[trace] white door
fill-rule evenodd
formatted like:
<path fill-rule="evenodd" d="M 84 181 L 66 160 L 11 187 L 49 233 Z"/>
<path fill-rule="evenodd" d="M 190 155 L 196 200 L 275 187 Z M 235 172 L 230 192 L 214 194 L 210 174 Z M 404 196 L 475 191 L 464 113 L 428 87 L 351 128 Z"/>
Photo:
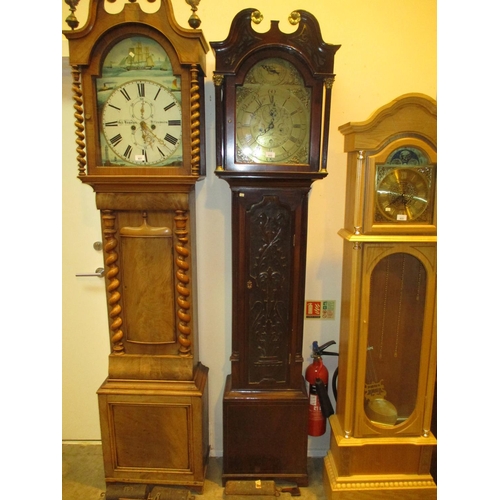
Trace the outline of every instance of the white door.
<path fill-rule="evenodd" d="M 82 183 L 78 178 L 74 109 L 71 68 L 67 57 L 63 57 L 62 84 L 62 281 L 62 440 L 100 440 L 98 405 L 96 391 L 107 376 L 107 359 L 109 352 L 108 325 L 104 278 L 92 277 L 75 277 L 79 273 L 94 273 L 96 269 L 103 266 L 103 251 L 94 250 L 94 242 L 101 242 L 100 214 L 95 205 L 95 193 L 91 187 Z"/>

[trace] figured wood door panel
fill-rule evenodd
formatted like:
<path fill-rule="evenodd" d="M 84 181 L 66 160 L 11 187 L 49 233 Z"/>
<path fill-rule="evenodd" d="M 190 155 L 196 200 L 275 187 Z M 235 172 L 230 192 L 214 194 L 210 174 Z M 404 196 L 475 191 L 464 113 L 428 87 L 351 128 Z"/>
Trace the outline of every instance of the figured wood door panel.
<path fill-rule="evenodd" d="M 190 468 L 188 440 L 189 432 L 189 406 L 185 405 L 163 404 L 135 404 L 124 403 L 111 405 L 113 416 L 113 430 L 116 442 L 116 468 L 146 468 L 186 470 Z"/>
<path fill-rule="evenodd" d="M 175 343 L 176 337 L 174 314 L 172 231 L 168 226 L 150 226 L 145 215 L 142 225 L 122 227 L 120 231 L 122 246 L 122 270 L 124 314 L 128 332 L 126 341 L 134 343 L 157 344 Z"/>

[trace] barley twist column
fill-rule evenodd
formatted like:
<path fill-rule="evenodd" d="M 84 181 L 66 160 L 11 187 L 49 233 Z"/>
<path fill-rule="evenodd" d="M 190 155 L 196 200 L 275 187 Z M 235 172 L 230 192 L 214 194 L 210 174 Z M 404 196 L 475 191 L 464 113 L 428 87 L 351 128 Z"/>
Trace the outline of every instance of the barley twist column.
<path fill-rule="evenodd" d="M 116 263 L 118 259 L 118 254 L 115 250 L 118 243 L 115 237 L 116 232 L 115 223 L 116 218 L 112 210 L 102 210 L 102 217 L 103 233 L 105 241 L 104 250 L 107 255 L 105 259 L 105 263 L 107 268 L 106 276 L 108 283 L 107 290 L 108 294 L 109 314 L 112 321 L 110 327 L 112 350 L 112 354 L 120 355 L 124 353 L 123 337 L 124 335 L 121 327 L 123 322 L 121 316 L 122 308 L 120 304 L 121 295 L 118 290 L 120 283 L 116 277 L 119 273 L 119 269 Z"/>
<path fill-rule="evenodd" d="M 83 112 L 83 103 L 80 78 L 80 72 L 78 66 L 72 66 L 72 70 L 73 82 L 72 86 L 75 114 L 74 112 L 76 130 L 77 156 L 78 168 L 79 176 L 82 176 L 86 174 L 85 145 L 84 124 L 83 126 L 84 119 Z"/>
<path fill-rule="evenodd" d="M 200 170 L 200 123 L 199 119 L 200 115 L 199 111 L 200 107 L 200 98 L 198 80 L 198 70 L 196 65 L 191 65 L 191 86 L 190 91 L 191 95 L 190 99 L 191 107 L 190 106 L 191 114 L 191 175 L 199 176 Z"/>
<path fill-rule="evenodd" d="M 176 275 L 177 281 L 176 287 L 177 295 L 178 341 L 180 345 L 179 354 L 185 356 L 191 355 L 191 319 L 190 310 L 191 306 L 190 299 L 190 290 L 188 287 L 190 280 L 188 275 L 190 250 L 186 246 L 188 242 L 188 236 L 187 223 L 188 219 L 186 210 L 176 210 L 176 215 L 174 218 L 176 226 L 175 233 L 177 240 L 175 248 L 177 255 L 176 263 L 177 267 Z"/>

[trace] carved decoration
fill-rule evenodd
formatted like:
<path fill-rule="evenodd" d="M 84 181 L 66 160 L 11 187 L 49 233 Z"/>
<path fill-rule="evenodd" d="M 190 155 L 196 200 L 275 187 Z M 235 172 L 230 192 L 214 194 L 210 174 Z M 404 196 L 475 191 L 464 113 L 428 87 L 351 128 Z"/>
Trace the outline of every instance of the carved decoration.
<path fill-rule="evenodd" d="M 250 243 L 250 279 L 250 306 L 249 344 L 250 348 L 250 383 L 258 383 L 264 380 L 269 381 L 282 382 L 286 381 L 286 366 L 288 349 L 287 340 L 287 328 L 289 324 L 290 273 L 291 265 L 291 255 L 289 250 L 292 239 L 292 228 L 290 210 L 280 204 L 277 196 L 265 196 L 261 202 L 251 207 L 249 211 L 251 232 Z"/>

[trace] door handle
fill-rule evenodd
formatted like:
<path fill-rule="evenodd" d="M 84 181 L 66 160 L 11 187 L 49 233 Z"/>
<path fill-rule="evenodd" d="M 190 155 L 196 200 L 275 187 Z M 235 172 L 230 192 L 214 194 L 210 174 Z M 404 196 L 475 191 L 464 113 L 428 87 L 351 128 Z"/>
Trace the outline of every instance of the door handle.
<path fill-rule="evenodd" d="M 76 274 L 76 277 L 96 277 L 103 278 L 104 276 L 104 268 L 100 267 L 98 267 L 95 271 L 94 273 L 86 273 Z"/>

